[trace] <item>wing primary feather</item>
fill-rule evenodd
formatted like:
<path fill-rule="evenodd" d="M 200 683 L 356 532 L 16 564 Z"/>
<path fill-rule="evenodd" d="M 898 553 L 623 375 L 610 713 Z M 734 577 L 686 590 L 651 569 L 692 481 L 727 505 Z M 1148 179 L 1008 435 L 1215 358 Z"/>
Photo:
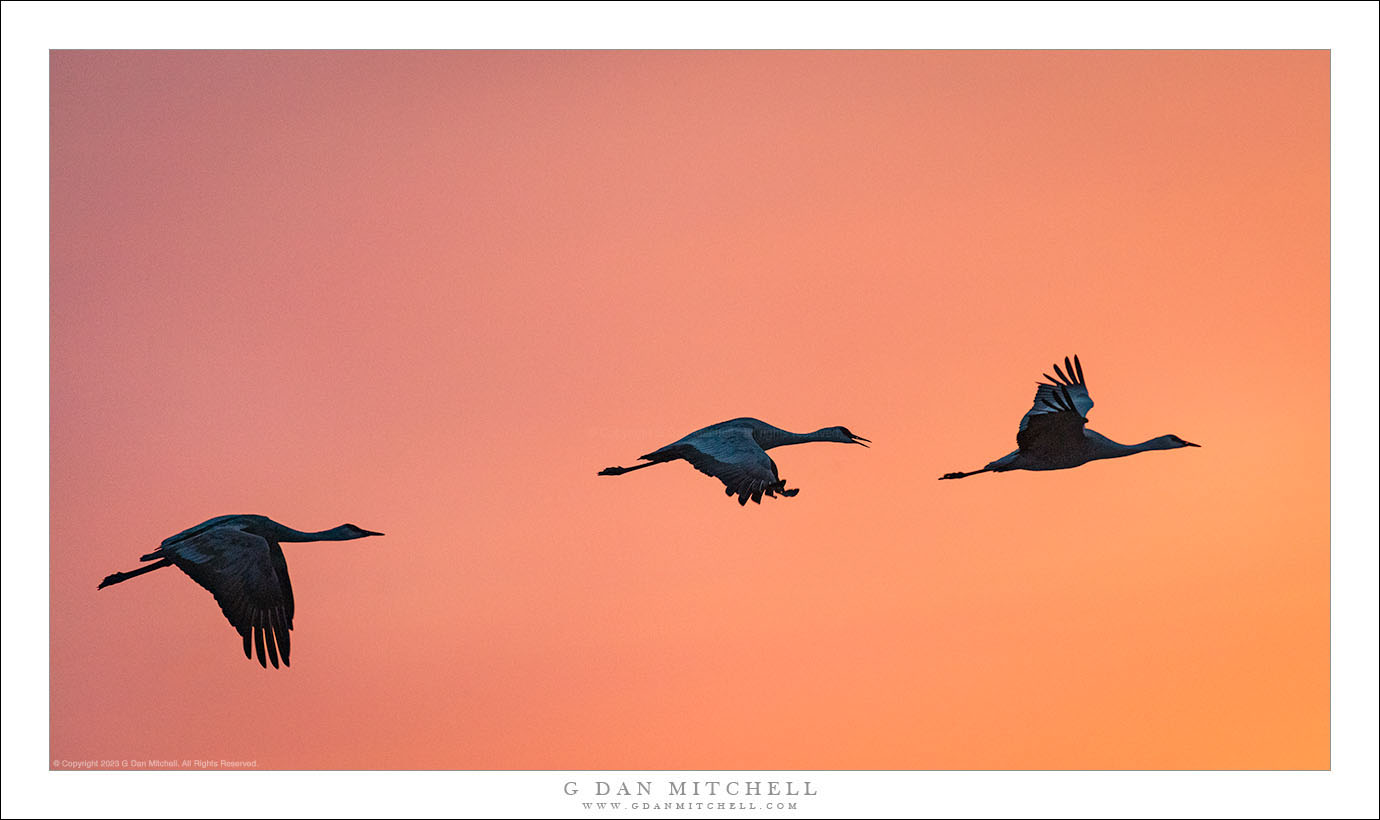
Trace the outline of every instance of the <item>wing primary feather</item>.
<path fill-rule="evenodd" d="M 255 625 L 253 628 L 256 653 L 259 661 L 262 667 L 267 668 L 263 629 L 262 625 Z"/>
<path fill-rule="evenodd" d="M 289 665 L 290 643 L 290 635 L 291 627 L 287 622 L 285 610 L 279 607 L 280 616 L 282 624 L 282 627 L 278 635 L 278 639 L 280 651 L 285 666 Z"/>
<path fill-rule="evenodd" d="M 279 605 L 273 608 L 272 613 L 274 625 L 274 635 L 280 657 L 281 657 L 285 666 L 287 662 L 286 637 L 288 630 L 285 620 L 283 608 Z"/>
<path fill-rule="evenodd" d="M 243 647 L 246 658 L 252 660 L 253 658 L 251 647 L 251 632 L 252 630 L 246 627 L 241 630 L 241 633 L 243 641 Z"/>
<path fill-rule="evenodd" d="M 280 668 L 277 650 L 276 639 L 276 630 L 271 615 L 267 612 L 262 615 L 262 618 L 265 622 L 266 646 L 270 661 L 275 669 Z"/>
<path fill-rule="evenodd" d="M 1074 364 L 1077 371 L 1078 380 L 1078 384 L 1086 386 L 1086 383 L 1081 363 L 1077 355 L 1075 353 L 1074 360 Z"/>
<path fill-rule="evenodd" d="M 1070 383 L 1070 380 L 1063 370 L 1061 370 L 1058 363 L 1054 363 L 1053 367 L 1056 373 L 1060 377 L 1060 381 L 1065 384 Z M 1070 366 L 1070 373 L 1072 369 Z"/>

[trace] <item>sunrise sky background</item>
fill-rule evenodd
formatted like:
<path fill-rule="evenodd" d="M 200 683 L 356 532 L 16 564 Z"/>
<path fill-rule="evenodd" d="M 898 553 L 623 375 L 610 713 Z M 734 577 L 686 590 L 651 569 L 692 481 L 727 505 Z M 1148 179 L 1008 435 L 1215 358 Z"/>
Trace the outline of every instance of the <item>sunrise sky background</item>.
<path fill-rule="evenodd" d="M 54 53 L 51 64 L 51 469 L 50 750 L 53 756 L 253 756 L 270 768 L 1324 768 L 1328 767 L 1328 54 L 1320 52 L 505 53 Z M 381 540 L 286 547 L 299 603 L 292 669 L 272 672 L 247 661 L 209 594 L 168 571 L 99 593 L 94 584 L 177 530 L 219 513 L 245 511 L 311 530 L 349 521 L 389 533 Z M 705 424 L 745 413 L 800 431 L 840 423 L 874 440 L 873 450 L 816 445 L 773 453 L 800 496 L 743 510 L 683 463 L 608 479 L 593 475 Z M 1040 370 L 1077 351 L 1097 402 L 1090 426 L 1123 442 L 1174 432 L 1205 446 L 1050 473 L 933 480 L 1008 453 Z"/>
<path fill-rule="evenodd" d="M 479 53 L 54 52 L 51 65 L 51 747 L 56 758 L 242 756 L 272 768 L 652 769 L 763 768 L 1328 768 L 1328 56 L 1315 52 Z M 226 512 L 259 512 L 305 530 L 354 521 L 386 539 L 286 547 L 298 604 L 292 670 L 269 673 L 248 662 L 210 595 L 174 571 L 95 593 L 95 583 L 182 528 Z M 934 481 L 1007 453 L 1041 370 L 1077 351 L 1097 404 L 1090 426 L 1127 443 L 1173 431 L 1204 446 L 1060 472 Z M 875 441 L 872 450 L 816 445 L 773 454 L 799 497 L 742 510 L 711 480 L 680 464 L 615 479 L 594 476 L 706 424 L 741 414 L 801 431 L 840 423 Z"/>

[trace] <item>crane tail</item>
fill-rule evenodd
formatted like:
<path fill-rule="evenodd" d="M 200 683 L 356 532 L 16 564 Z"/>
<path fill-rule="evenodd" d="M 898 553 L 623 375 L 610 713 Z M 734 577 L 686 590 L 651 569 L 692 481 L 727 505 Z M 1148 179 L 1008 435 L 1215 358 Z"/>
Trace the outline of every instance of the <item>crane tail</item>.
<path fill-rule="evenodd" d="M 120 583 L 143 574 L 165 567 L 173 562 L 169 559 L 165 559 L 129 572 L 116 572 L 105 577 L 98 585 L 98 590 L 114 584 Z"/>

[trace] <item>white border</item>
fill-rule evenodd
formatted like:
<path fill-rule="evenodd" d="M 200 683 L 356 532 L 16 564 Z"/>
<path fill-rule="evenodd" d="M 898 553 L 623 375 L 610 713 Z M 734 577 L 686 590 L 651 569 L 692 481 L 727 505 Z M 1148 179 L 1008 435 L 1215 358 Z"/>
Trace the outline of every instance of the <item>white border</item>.
<path fill-rule="evenodd" d="M 1333 446 L 1333 771 L 1320 773 L 877 773 L 833 772 L 733 775 L 735 779 L 813 780 L 822 794 L 789 816 L 1183 816 L 1377 816 L 1377 246 L 1377 6 L 1372 3 L 388 3 L 3 3 L 3 303 L 3 677 L 3 814 L 7 816 L 597 816 L 573 805 L 560 786 L 573 777 L 614 781 L 669 777 L 661 773 L 248 773 L 229 782 L 215 773 L 73 774 L 47 772 L 47 430 L 47 51 L 51 48 L 388 48 L 1320 48 L 1333 50 L 1333 217 L 1332 374 Z M 705 773 L 697 779 L 730 779 L 728 773 Z"/>

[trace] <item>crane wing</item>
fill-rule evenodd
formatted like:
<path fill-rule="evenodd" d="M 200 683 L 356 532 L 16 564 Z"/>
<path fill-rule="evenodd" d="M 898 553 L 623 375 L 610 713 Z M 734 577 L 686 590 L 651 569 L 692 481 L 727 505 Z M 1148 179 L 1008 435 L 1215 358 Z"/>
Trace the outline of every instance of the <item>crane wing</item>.
<path fill-rule="evenodd" d="M 1075 356 L 1072 362 L 1066 357 L 1064 363 L 1067 373 L 1055 363 L 1054 368 L 1057 378 L 1043 373 L 1048 382 L 1038 384 L 1032 408 L 1021 419 L 1017 440 L 1020 450 L 1038 452 L 1043 450 L 1062 452 L 1081 441 L 1087 413 L 1095 406 L 1089 394 L 1079 358 Z"/>
<path fill-rule="evenodd" d="M 160 544 L 161 548 L 166 548 L 171 544 L 203 533 L 208 530 L 233 523 L 242 523 L 249 516 L 231 514 L 214 517 L 183 531 L 165 538 Z"/>
<path fill-rule="evenodd" d="M 142 558 L 146 560 L 168 558 L 197 583 L 212 593 L 226 618 L 242 637 L 246 657 L 251 657 L 251 641 L 262 666 L 271 661 L 276 669 L 281 655 L 283 664 L 288 666 L 294 603 L 285 559 L 280 548 L 262 537 L 231 526 L 217 526 L 205 529 L 198 528 Z"/>
<path fill-rule="evenodd" d="M 665 460 L 682 457 L 701 472 L 719 479 L 725 486 L 727 495 L 737 495 L 740 504 L 745 505 L 749 498 L 759 505 L 763 494 L 774 497 L 778 491 L 785 495 L 794 495 L 797 490 L 786 490 L 774 462 L 755 440 L 748 426 L 716 426 L 695 433 L 642 458 L 646 459 Z"/>

